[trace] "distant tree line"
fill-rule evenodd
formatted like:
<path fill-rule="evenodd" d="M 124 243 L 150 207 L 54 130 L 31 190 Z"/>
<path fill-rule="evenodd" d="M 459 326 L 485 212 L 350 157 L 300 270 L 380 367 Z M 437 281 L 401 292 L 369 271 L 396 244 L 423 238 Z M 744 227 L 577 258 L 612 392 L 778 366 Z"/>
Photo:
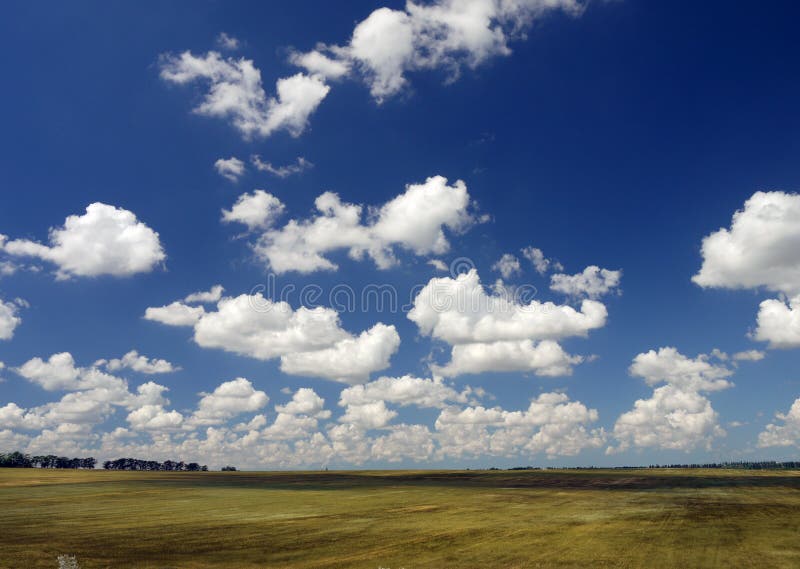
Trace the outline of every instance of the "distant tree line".
<path fill-rule="evenodd" d="M 130 458 L 118 458 L 120 459 L 105 461 L 102 467 L 107 470 L 148 471 L 208 471 L 208 467 L 194 462 L 186 463 L 182 461 L 175 461 L 169 460 L 162 462 Z"/>
<path fill-rule="evenodd" d="M 593 466 L 561 467 L 547 466 L 546 470 L 599 470 L 656 469 L 729 469 L 752 470 L 793 470 L 800 469 L 800 461 L 788 461 L 784 462 L 770 461 L 737 461 L 736 462 L 702 463 L 670 464 L 653 464 L 645 466 L 626 466 L 604 467 Z M 518 470 L 542 470 L 542 467 L 526 466 L 519 466 L 506 469 L 511 471 Z M 497 468 L 493 467 L 489 470 L 500 470 Z"/>
<path fill-rule="evenodd" d="M 0 467 L 9 468 L 40 468 L 63 469 L 94 469 L 97 462 L 95 458 L 91 457 L 85 458 L 74 458 L 62 457 L 54 455 L 39 455 L 33 456 L 16 451 L 5 454 L 0 454 Z"/>

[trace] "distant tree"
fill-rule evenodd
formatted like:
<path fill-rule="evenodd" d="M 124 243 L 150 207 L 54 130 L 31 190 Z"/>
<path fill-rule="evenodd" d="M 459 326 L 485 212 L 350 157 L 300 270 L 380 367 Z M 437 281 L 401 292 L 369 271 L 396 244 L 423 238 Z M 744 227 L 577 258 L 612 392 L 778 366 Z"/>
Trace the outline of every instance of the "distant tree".
<path fill-rule="evenodd" d="M 222 467 L 221 471 L 226 472 L 231 471 L 237 471 L 237 468 L 234 466 L 226 466 Z"/>

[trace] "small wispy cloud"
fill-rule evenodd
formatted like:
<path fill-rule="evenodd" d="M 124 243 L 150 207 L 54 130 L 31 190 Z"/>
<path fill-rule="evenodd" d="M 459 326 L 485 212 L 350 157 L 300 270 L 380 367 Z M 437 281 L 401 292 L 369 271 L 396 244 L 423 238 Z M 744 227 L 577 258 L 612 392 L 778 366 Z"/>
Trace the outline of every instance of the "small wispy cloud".
<path fill-rule="evenodd" d="M 266 172 L 281 178 L 285 178 L 295 174 L 298 174 L 313 167 L 313 163 L 307 160 L 303 157 L 298 157 L 294 163 L 283 166 L 274 166 L 272 163 L 263 161 L 259 155 L 252 155 L 251 161 L 255 168 L 260 171 Z"/>

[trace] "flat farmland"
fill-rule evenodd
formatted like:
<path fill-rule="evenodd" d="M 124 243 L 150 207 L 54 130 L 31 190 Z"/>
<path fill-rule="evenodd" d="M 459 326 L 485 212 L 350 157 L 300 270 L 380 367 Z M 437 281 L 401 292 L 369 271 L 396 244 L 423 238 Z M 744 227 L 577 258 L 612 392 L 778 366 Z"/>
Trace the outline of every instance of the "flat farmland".
<path fill-rule="evenodd" d="M 688 470 L 427 471 L 247 472 L 222 473 L 69 471 L 3 468 L 0 472 L 0 568 L 57 568 L 57 555 L 75 555 L 82 569 L 105 568 L 328 568 L 401 569 L 586 568 L 800 567 L 800 473 L 790 471 Z"/>

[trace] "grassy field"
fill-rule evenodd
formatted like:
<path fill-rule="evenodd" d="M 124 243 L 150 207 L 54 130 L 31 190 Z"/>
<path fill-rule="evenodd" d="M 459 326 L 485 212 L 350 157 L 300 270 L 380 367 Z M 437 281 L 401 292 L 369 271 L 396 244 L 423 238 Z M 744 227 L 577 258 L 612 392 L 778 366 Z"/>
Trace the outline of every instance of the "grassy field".
<path fill-rule="evenodd" d="M 259 473 L 158 473 L 55 471 L 0 469 L 0 568 L 55 568 L 57 554 L 75 554 L 83 568 L 382 568 L 399 569 L 583 568 L 800 567 L 800 472 L 687 471 L 538 471 Z"/>

